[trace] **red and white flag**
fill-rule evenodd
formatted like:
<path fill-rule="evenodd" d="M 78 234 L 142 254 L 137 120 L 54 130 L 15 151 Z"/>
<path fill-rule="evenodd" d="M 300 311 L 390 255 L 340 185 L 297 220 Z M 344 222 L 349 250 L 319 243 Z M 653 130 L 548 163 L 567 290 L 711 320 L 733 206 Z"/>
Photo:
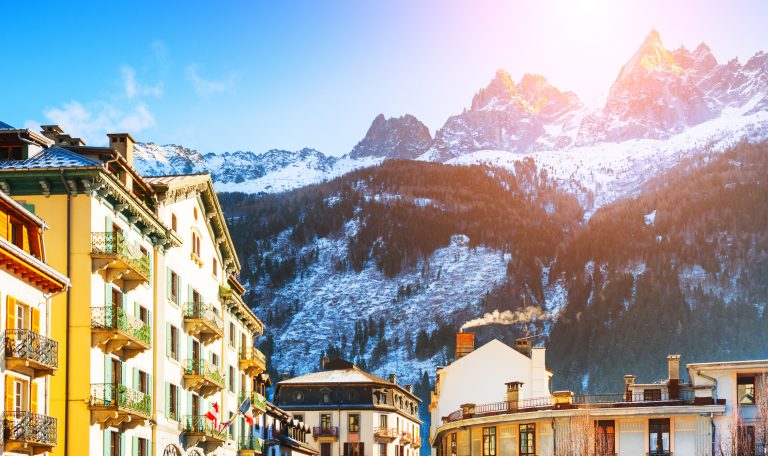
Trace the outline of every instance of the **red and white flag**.
<path fill-rule="evenodd" d="M 212 404 L 211 410 L 208 411 L 205 416 L 206 419 L 213 421 L 214 428 L 215 427 L 217 427 L 220 419 L 220 415 L 218 402 L 216 402 Z"/>

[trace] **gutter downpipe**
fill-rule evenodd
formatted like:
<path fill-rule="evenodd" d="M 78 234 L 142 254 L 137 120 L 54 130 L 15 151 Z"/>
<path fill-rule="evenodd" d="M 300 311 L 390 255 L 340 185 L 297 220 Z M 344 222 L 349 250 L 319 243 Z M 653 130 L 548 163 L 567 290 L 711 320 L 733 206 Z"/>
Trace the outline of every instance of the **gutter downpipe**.
<path fill-rule="evenodd" d="M 70 314 L 71 286 L 67 289 L 66 302 L 66 314 L 65 327 L 66 333 L 65 337 L 66 345 L 66 364 L 65 387 L 65 399 L 64 444 L 65 454 L 69 454 L 69 435 L 68 431 L 69 425 L 69 392 L 70 368 L 70 329 L 69 331 Z M 64 176 L 64 171 L 61 169 L 61 177 L 67 196 L 67 204 L 66 208 L 67 216 L 67 224 L 66 232 L 67 234 L 66 249 L 67 255 L 66 274 L 69 279 L 71 275 L 71 200 L 72 196 L 66 180 Z"/>

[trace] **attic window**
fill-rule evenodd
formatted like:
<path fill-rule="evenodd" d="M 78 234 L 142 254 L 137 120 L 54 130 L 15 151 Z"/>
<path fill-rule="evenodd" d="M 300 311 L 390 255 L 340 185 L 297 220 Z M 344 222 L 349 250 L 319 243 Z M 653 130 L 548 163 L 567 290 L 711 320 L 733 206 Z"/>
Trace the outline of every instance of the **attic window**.
<path fill-rule="evenodd" d="M 20 160 L 24 159 L 24 150 L 23 146 L 0 146 L 0 159 L 5 160 Z"/>

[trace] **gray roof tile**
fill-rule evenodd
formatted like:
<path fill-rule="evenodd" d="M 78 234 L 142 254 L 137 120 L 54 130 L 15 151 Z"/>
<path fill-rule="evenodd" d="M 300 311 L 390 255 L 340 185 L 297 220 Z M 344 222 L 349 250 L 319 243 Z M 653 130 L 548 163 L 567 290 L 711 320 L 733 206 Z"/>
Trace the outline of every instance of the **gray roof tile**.
<path fill-rule="evenodd" d="M 0 169 L 31 169 L 54 168 L 66 168 L 87 167 L 102 166 L 101 162 L 92 159 L 76 153 L 57 146 L 52 146 L 44 150 L 40 153 L 26 160 L 0 160 Z"/>

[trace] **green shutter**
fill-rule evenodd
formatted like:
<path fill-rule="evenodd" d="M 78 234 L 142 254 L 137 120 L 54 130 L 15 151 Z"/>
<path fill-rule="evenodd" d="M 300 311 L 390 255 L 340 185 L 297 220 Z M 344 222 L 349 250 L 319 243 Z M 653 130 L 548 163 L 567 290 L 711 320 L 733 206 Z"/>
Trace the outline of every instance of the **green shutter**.
<path fill-rule="evenodd" d="M 175 298 L 175 303 L 180 306 L 181 299 L 181 295 L 180 297 L 181 291 L 181 279 L 179 275 L 177 275 L 176 278 L 176 283 L 177 295 Z"/>
<path fill-rule="evenodd" d="M 104 384 L 108 384 L 112 382 L 112 360 L 110 356 L 105 354 L 104 375 Z"/>
<path fill-rule="evenodd" d="M 111 218 L 110 217 L 106 217 L 105 220 L 105 232 L 111 233 L 113 230 L 113 222 Z"/>
<path fill-rule="evenodd" d="M 138 390 L 139 390 L 140 382 L 140 373 L 139 369 L 135 368 L 133 368 L 133 389 Z"/>
<path fill-rule="evenodd" d="M 171 357 L 172 350 L 171 341 L 172 340 L 171 335 L 171 324 L 167 322 L 166 325 L 166 331 L 165 335 L 166 339 L 166 355 L 167 357 Z"/>
<path fill-rule="evenodd" d="M 192 415 L 192 394 L 193 393 L 189 392 L 187 394 L 187 415 Z"/>
<path fill-rule="evenodd" d="M 138 456 L 138 446 L 139 442 L 138 441 L 138 437 L 134 436 L 133 438 L 132 436 L 132 455 L 134 456 Z"/>
<path fill-rule="evenodd" d="M 167 419 L 170 413 L 170 383 L 166 382 L 165 383 L 165 398 L 164 402 L 165 406 L 164 412 Z"/>
<path fill-rule="evenodd" d="M 127 299 L 127 295 L 126 293 L 122 293 L 122 303 L 121 303 L 123 310 L 126 314 L 130 314 L 128 312 Z"/>
<path fill-rule="evenodd" d="M 105 283 L 105 307 L 110 307 L 112 304 L 112 285 L 109 283 Z"/>
<path fill-rule="evenodd" d="M 170 268 L 166 268 L 167 273 L 166 276 L 166 283 L 167 287 L 166 293 L 167 291 L 166 299 L 170 299 L 170 298 L 172 294 L 172 272 Z"/>
<path fill-rule="evenodd" d="M 125 436 L 121 431 L 120 436 L 120 454 L 123 455 L 127 454 L 125 451 Z"/>
<path fill-rule="evenodd" d="M 106 456 L 111 456 L 111 431 L 105 429 L 104 434 L 104 448 L 103 455 Z"/>
<path fill-rule="evenodd" d="M 147 374 L 148 389 L 148 393 L 150 396 L 151 410 L 154 410 L 155 406 L 154 400 L 155 400 L 153 377 L 151 374 Z"/>
<path fill-rule="evenodd" d="M 187 359 L 192 359 L 193 349 L 192 350 L 193 342 L 192 336 L 187 336 L 188 343 L 187 350 Z"/>
<path fill-rule="evenodd" d="M 193 300 L 193 289 L 190 283 L 188 286 L 187 302 L 192 302 Z"/>
<path fill-rule="evenodd" d="M 122 385 L 126 385 L 126 370 L 124 363 L 121 362 L 121 370 L 120 368 L 121 377 L 120 381 Z"/>

